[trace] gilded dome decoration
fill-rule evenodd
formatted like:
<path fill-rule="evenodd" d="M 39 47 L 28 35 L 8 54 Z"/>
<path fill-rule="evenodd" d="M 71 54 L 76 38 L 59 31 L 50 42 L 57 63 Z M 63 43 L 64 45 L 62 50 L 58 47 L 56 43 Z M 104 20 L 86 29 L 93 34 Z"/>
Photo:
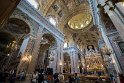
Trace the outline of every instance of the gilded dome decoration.
<path fill-rule="evenodd" d="M 82 29 L 86 27 L 91 23 L 92 19 L 92 17 L 90 13 L 82 13 L 78 14 L 74 16 L 70 19 L 68 23 L 69 27 L 75 30 L 77 30 Z"/>

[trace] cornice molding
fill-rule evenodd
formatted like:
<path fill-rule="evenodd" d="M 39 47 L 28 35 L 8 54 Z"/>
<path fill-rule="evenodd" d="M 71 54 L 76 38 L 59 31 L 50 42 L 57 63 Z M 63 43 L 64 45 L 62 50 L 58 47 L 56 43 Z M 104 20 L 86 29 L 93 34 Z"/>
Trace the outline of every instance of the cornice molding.
<path fill-rule="evenodd" d="M 85 7 L 82 5 L 78 7 L 77 7 L 72 10 L 69 11 L 67 15 L 63 16 L 63 19 L 62 17 L 59 23 L 58 22 L 59 27 L 64 27 L 62 26 L 66 25 L 67 22 L 74 16 L 80 13 L 87 12 L 91 13 L 89 9 L 89 7 Z"/>
<path fill-rule="evenodd" d="M 70 47 L 68 47 L 63 49 L 64 53 L 67 53 L 75 51 L 76 52 L 80 54 L 81 55 L 83 55 L 80 49 L 76 48 L 78 47 L 74 45 Z"/>
<path fill-rule="evenodd" d="M 62 41 L 64 41 L 64 34 L 57 29 L 55 28 L 57 27 L 55 27 L 44 18 L 46 17 L 44 17 L 39 13 L 41 12 L 39 12 L 34 8 L 32 8 L 34 7 L 30 5 L 27 1 L 23 0 L 22 0 L 18 6 L 17 7 L 18 9 L 22 11 L 22 12 L 26 14 L 32 19 L 36 22 L 41 26 L 44 26 L 39 28 L 45 28 L 51 33 L 55 35 L 53 36 L 55 36 L 61 40 Z"/>

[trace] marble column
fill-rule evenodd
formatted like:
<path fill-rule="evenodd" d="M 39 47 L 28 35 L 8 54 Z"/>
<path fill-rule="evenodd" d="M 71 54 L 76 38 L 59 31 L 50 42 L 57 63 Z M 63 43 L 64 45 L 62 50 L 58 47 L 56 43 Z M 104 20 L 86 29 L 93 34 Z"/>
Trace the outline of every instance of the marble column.
<path fill-rule="evenodd" d="M 112 50 L 111 57 L 113 60 L 114 62 L 115 60 L 114 66 L 117 72 L 121 72 L 120 66 L 116 56 L 114 52 L 113 53 L 113 49 L 109 40 L 109 39 L 106 34 L 107 34 L 105 28 L 105 26 L 102 20 L 101 15 L 98 15 L 99 18 L 97 19 L 99 20 L 98 23 L 99 21 L 98 26 L 100 29 L 100 31 L 105 42 L 108 48 Z M 100 0 L 102 1 L 98 3 L 102 5 L 102 6 L 105 5 L 105 8 L 104 6 L 105 10 L 105 11 L 109 16 L 112 21 L 114 18 L 114 20 L 117 18 L 111 17 L 114 15 L 113 12 L 114 11 L 109 10 L 109 6 L 104 4 L 106 3 L 105 2 L 104 0 Z M 116 25 L 116 28 L 118 28 L 117 31 L 119 29 Z M 112 14 L 113 15 L 111 15 L 111 14 Z M 115 24 L 115 21 L 114 22 Z M 123 30 L 122 29 L 122 31 L 123 31 Z"/>
<path fill-rule="evenodd" d="M 123 33 L 124 32 L 124 19 L 123 17 L 117 9 L 116 6 L 115 9 L 112 10 L 110 10 L 111 7 L 114 7 L 112 4 L 111 1 L 108 1 L 107 4 L 105 3 L 105 1 L 102 2 L 102 1 L 100 3 L 102 6 L 104 6 L 104 9 L 106 14 L 107 13 L 119 33 L 124 42 L 124 33 Z M 106 5 L 105 4 L 106 4 Z M 104 5 L 105 5 L 105 6 Z"/>
<path fill-rule="evenodd" d="M 60 61 L 60 66 L 61 64 L 60 72 L 63 73 L 64 60 L 63 54 L 64 42 L 62 42 L 60 46 L 60 58 L 61 56 Z"/>
<path fill-rule="evenodd" d="M 56 48 L 52 50 L 51 49 L 52 54 L 50 56 L 54 58 L 54 60 L 50 62 L 50 65 L 49 65 L 52 69 L 53 67 L 53 73 L 56 73 L 57 71 L 57 55 L 58 57 Z"/>
<path fill-rule="evenodd" d="M 26 74 L 26 80 L 22 83 L 29 83 L 31 79 L 32 74 L 31 76 L 31 74 L 34 72 L 36 65 L 39 52 L 40 44 L 42 37 L 42 31 L 43 30 L 39 29 L 36 35 L 36 37 L 33 37 L 29 36 L 29 40 L 26 48 L 23 54 L 22 56 L 21 54 L 21 58 L 20 63 L 17 70 L 17 74 L 18 74 L 23 70 Z"/>
<path fill-rule="evenodd" d="M 57 67 L 57 72 L 59 73 L 63 73 L 63 46 L 64 46 L 62 42 L 60 42 L 59 44 L 58 42 L 57 51 L 58 51 L 57 55 L 58 53 L 57 58 L 57 65 L 56 63 Z"/>
<path fill-rule="evenodd" d="M 32 73 L 35 69 L 35 67 L 36 65 L 39 52 L 41 42 L 42 38 L 42 34 L 43 34 L 41 29 L 39 29 L 35 39 L 34 38 L 34 42 L 32 48 L 33 48 L 32 51 L 31 56 L 32 54 L 32 59 L 29 65 L 28 69 L 28 73 Z"/>
<path fill-rule="evenodd" d="M 78 64 L 78 53 L 76 51 L 72 51 L 69 53 L 71 57 L 71 71 L 72 75 L 74 73 L 79 73 Z"/>
<path fill-rule="evenodd" d="M 117 72 L 121 72 L 120 66 L 118 60 L 117 62 L 117 57 L 116 57 L 110 42 L 108 36 L 107 38 L 106 33 L 104 29 L 105 29 L 104 24 L 103 26 L 99 26 L 99 27 L 101 31 L 102 36 L 109 50 L 110 48 L 112 50 L 111 57 L 115 63 L 114 64 L 115 68 Z"/>
<path fill-rule="evenodd" d="M 120 12 L 124 15 L 124 3 L 117 3 L 117 6 Z"/>
<path fill-rule="evenodd" d="M 108 49 L 111 49 L 112 51 L 111 55 L 110 55 L 113 61 L 114 61 L 114 67 L 115 67 L 117 73 L 121 72 L 121 68 L 120 68 L 119 62 L 118 62 L 117 58 L 114 52 L 111 44 L 108 37 L 107 36 L 105 31 L 105 26 L 101 20 L 103 19 L 99 18 L 99 25 L 98 26 L 100 28 L 100 31 L 102 36 L 106 44 L 106 45 L 108 47 Z M 119 80 L 118 77 L 117 80 Z M 99 16 L 100 17 L 100 16 Z M 119 81 L 118 82 L 119 82 Z"/>
<path fill-rule="evenodd" d="M 54 59 L 55 60 L 51 61 L 50 60 L 49 67 L 53 68 L 53 72 L 56 73 L 56 72 L 59 73 L 63 73 L 63 48 L 64 44 L 63 46 L 64 43 L 62 42 L 56 42 L 58 43 L 57 46 L 53 47 L 50 51 L 51 55 L 50 53 L 50 57 L 53 57 Z"/>
<path fill-rule="evenodd" d="M 74 56 L 73 58 L 73 54 L 74 53 L 70 52 L 71 62 L 71 72 L 73 75 L 74 71 L 74 58 L 73 60 Z"/>

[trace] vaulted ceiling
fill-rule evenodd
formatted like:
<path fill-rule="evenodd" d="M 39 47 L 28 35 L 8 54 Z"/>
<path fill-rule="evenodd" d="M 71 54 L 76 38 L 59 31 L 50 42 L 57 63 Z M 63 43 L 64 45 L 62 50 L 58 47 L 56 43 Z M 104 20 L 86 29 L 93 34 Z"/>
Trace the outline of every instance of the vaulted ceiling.
<path fill-rule="evenodd" d="M 93 19 L 91 10 L 88 0 L 38 0 L 39 4 L 40 4 L 40 8 L 44 16 L 49 19 L 50 18 L 52 18 L 56 21 L 56 25 L 54 26 L 58 27 L 58 29 L 64 33 L 69 31 L 72 34 L 73 38 L 75 34 L 77 36 L 74 38 L 76 43 L 86 44 L 86 45 L 90 44 L 94 44 L 98 43 L 99 33 L 98 29 L 95 29 L 97 28 L 93 26 Z M 64 35 L 69 35 L 67 34 L 66 34 Z"/>
<path fill-rule="evenodd" d="M 91 15 L 89 14 L 91 14 L 89 4 L 87 1 L 88 0 L 38 0 L 40 5 L 40 8 L 44 16 L 48 17 L 52 17 L 56 20 L 57 24 L 57 27 L 60 27 L 61 29 L 63 28 L 65 24 L 67 24 L 70 19 L 76 15 L 80 13 L 84 14 L 83 18 L 84 17 L 85 17 L 86 14 L 86 17 L 87 17 L 87 14 Z M 86 20 L 87 18 L 86 18 L 83 19 L 86 21 L 88 20 Z"/>

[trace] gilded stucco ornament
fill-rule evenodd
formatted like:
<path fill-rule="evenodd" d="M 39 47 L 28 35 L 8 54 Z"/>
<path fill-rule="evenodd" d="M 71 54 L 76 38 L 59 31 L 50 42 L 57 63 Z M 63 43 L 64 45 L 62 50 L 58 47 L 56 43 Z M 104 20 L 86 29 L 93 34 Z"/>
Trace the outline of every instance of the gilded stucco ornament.
<path fill-rule="evenodd" d="M 89 25 L 92 21 L 92 17 L 90 13 L 80 13 L 76 15 L 71 18 L 68 22 L 68 24 L 71 29 L 78 30 L 83 29 Z"/>

